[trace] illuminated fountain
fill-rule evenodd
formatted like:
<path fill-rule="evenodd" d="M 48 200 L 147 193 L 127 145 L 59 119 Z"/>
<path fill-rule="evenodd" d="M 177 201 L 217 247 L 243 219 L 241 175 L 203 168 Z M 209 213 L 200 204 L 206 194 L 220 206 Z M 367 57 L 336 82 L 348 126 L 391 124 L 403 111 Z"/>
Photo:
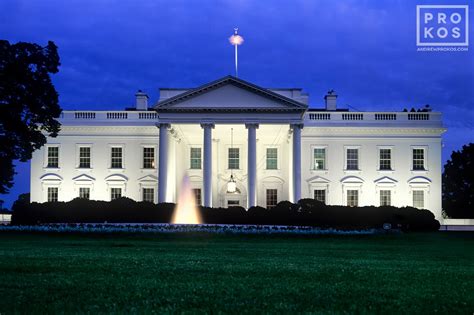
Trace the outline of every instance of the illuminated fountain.
<path fill-rule="evenodd" d="M 190 184 L 189 177 L 185 175 L 179 192 L 178 201 L 175 209 L 173 214 L 172 221 L 173 224 L 202 224 L 202 220 L 199 211 L 198 207 L 196 204 L 196 199 L 193 191 Z"/>

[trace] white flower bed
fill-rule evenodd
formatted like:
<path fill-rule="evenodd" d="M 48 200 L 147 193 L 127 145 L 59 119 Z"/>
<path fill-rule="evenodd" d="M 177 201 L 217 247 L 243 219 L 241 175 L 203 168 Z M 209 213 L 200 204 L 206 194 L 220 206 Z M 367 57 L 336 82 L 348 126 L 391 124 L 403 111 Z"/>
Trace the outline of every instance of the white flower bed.
<path fill-rule="evenodd" d="M 98 223 L 86 223 L 82 224 L 46 224 L 30 226 L 0 226 L 0 231 L 48 232 L 67 233 L 71 232 L 90 233 L 196 233 L 237 234 L 287 234 L 310 235 L 368 235 L 372 234 L 385 233 L 386 231 L 379 229 L 357 230 L 348 230 L 324 229 L 306 226 L 285 226 L 263 225 L 237 225 L 215 224 L 188 225 L 184 224 L 140 224 L 136 223 L 124 224 Z"/>

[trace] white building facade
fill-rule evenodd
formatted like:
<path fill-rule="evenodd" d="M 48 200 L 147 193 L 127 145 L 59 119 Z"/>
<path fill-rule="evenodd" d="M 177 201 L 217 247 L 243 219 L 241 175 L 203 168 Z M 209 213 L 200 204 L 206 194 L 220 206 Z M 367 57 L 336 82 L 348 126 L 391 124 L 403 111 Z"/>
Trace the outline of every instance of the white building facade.
<path fill-rule="evenodd" d="M 62 127 L 57 138 L 48 138 L 48 143 L 34 154 L 31 163 L 31 202 L 66 201 L 79 197 L 100 200 L 110 200 L 123 196 L 139 201 L 162 202 L 176 202 L 184 176 L 188 176 L 198 202 L 204 206 L 225 207 L 236 205 L 247 207 L 256 206 L 271 207 L 284 200 L 295 202 L 302 198 L 315 198 L 327 204 L 356 206 L 375 205 L 412 206 L 429 209 L 441 220 L 441 136 L 444 131 L 440 113 L 428 111 L 416 112 L 352 112 L 337 109 L 335 94 L 330 92 L 325 98 L 325 108 L 308 110 L 308 96 L 299 89 L 266 89 L 232 76 L 228 76 L 194 89 L 160 89 L 160 101 L 153 107 L 148 109 L 148 97 L 142 92 L 136 93 L 136 108 L 123 111 L 64 111 L 60 120 Z M 235 182 L 235 189 L 230 189 L 229 181 Z"/>

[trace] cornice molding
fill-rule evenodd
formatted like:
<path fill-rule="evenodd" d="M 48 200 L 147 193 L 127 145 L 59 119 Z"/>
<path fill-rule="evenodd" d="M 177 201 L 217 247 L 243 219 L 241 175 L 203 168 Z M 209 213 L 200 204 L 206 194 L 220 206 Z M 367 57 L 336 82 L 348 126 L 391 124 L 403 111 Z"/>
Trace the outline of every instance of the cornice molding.
<path fill-rule="evenodd" d="M 380 136 L 391 135 L 435 135 L 439 136 L 447 130 L 444 128 L 405 128 L 401 127 L 397 128 L 388 127 L 381 127 L 377 128 L 371 127 L 318 127 L 306 126 L 302 134 L 302 137 L 310 137 L 314 135 L 321 135 L 325 136 L 338 135 L 345 135 L 349 136 L 358 135 L 376 135 Z"/>

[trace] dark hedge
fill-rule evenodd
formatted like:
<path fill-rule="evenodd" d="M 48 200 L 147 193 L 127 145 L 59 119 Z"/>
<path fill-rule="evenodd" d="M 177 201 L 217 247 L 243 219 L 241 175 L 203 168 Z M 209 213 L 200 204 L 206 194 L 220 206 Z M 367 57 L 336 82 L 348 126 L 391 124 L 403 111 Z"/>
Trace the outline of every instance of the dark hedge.
<path fill-rule="evenodd" d="M 323 228 L 356 229 L 382 228 L 385 223 L 391 224 L 392 228 L 415 231 L 434 231 L 439 229 L 439 223 L 430 211 L 407 207 L 400 208 L 388 206 L 378 207 L 371 206 L 363 207 L 328 206 L 312 199 L 302 199 L 296 204 L 287 201 L 283 201 L 273 208 L 252 207 L 247 211 L 241 207 L 219 208 L 211 208 L 201 207 L 200 211 L 204 222 L 210 224 L 249 224 L 313 226 Z M 21 225 L 48 223 L 166 223 L 170 222 L 175 205 L 171 203 L 156 204 L 145 202 L 139 202 L 126 198 L 121 198 L 110 202 L 86 200 L 77 198 L 69 202 L 39 203 L 30 203 L 26 200 L 18 200 L 13 206 L 12 224 Z"/>

